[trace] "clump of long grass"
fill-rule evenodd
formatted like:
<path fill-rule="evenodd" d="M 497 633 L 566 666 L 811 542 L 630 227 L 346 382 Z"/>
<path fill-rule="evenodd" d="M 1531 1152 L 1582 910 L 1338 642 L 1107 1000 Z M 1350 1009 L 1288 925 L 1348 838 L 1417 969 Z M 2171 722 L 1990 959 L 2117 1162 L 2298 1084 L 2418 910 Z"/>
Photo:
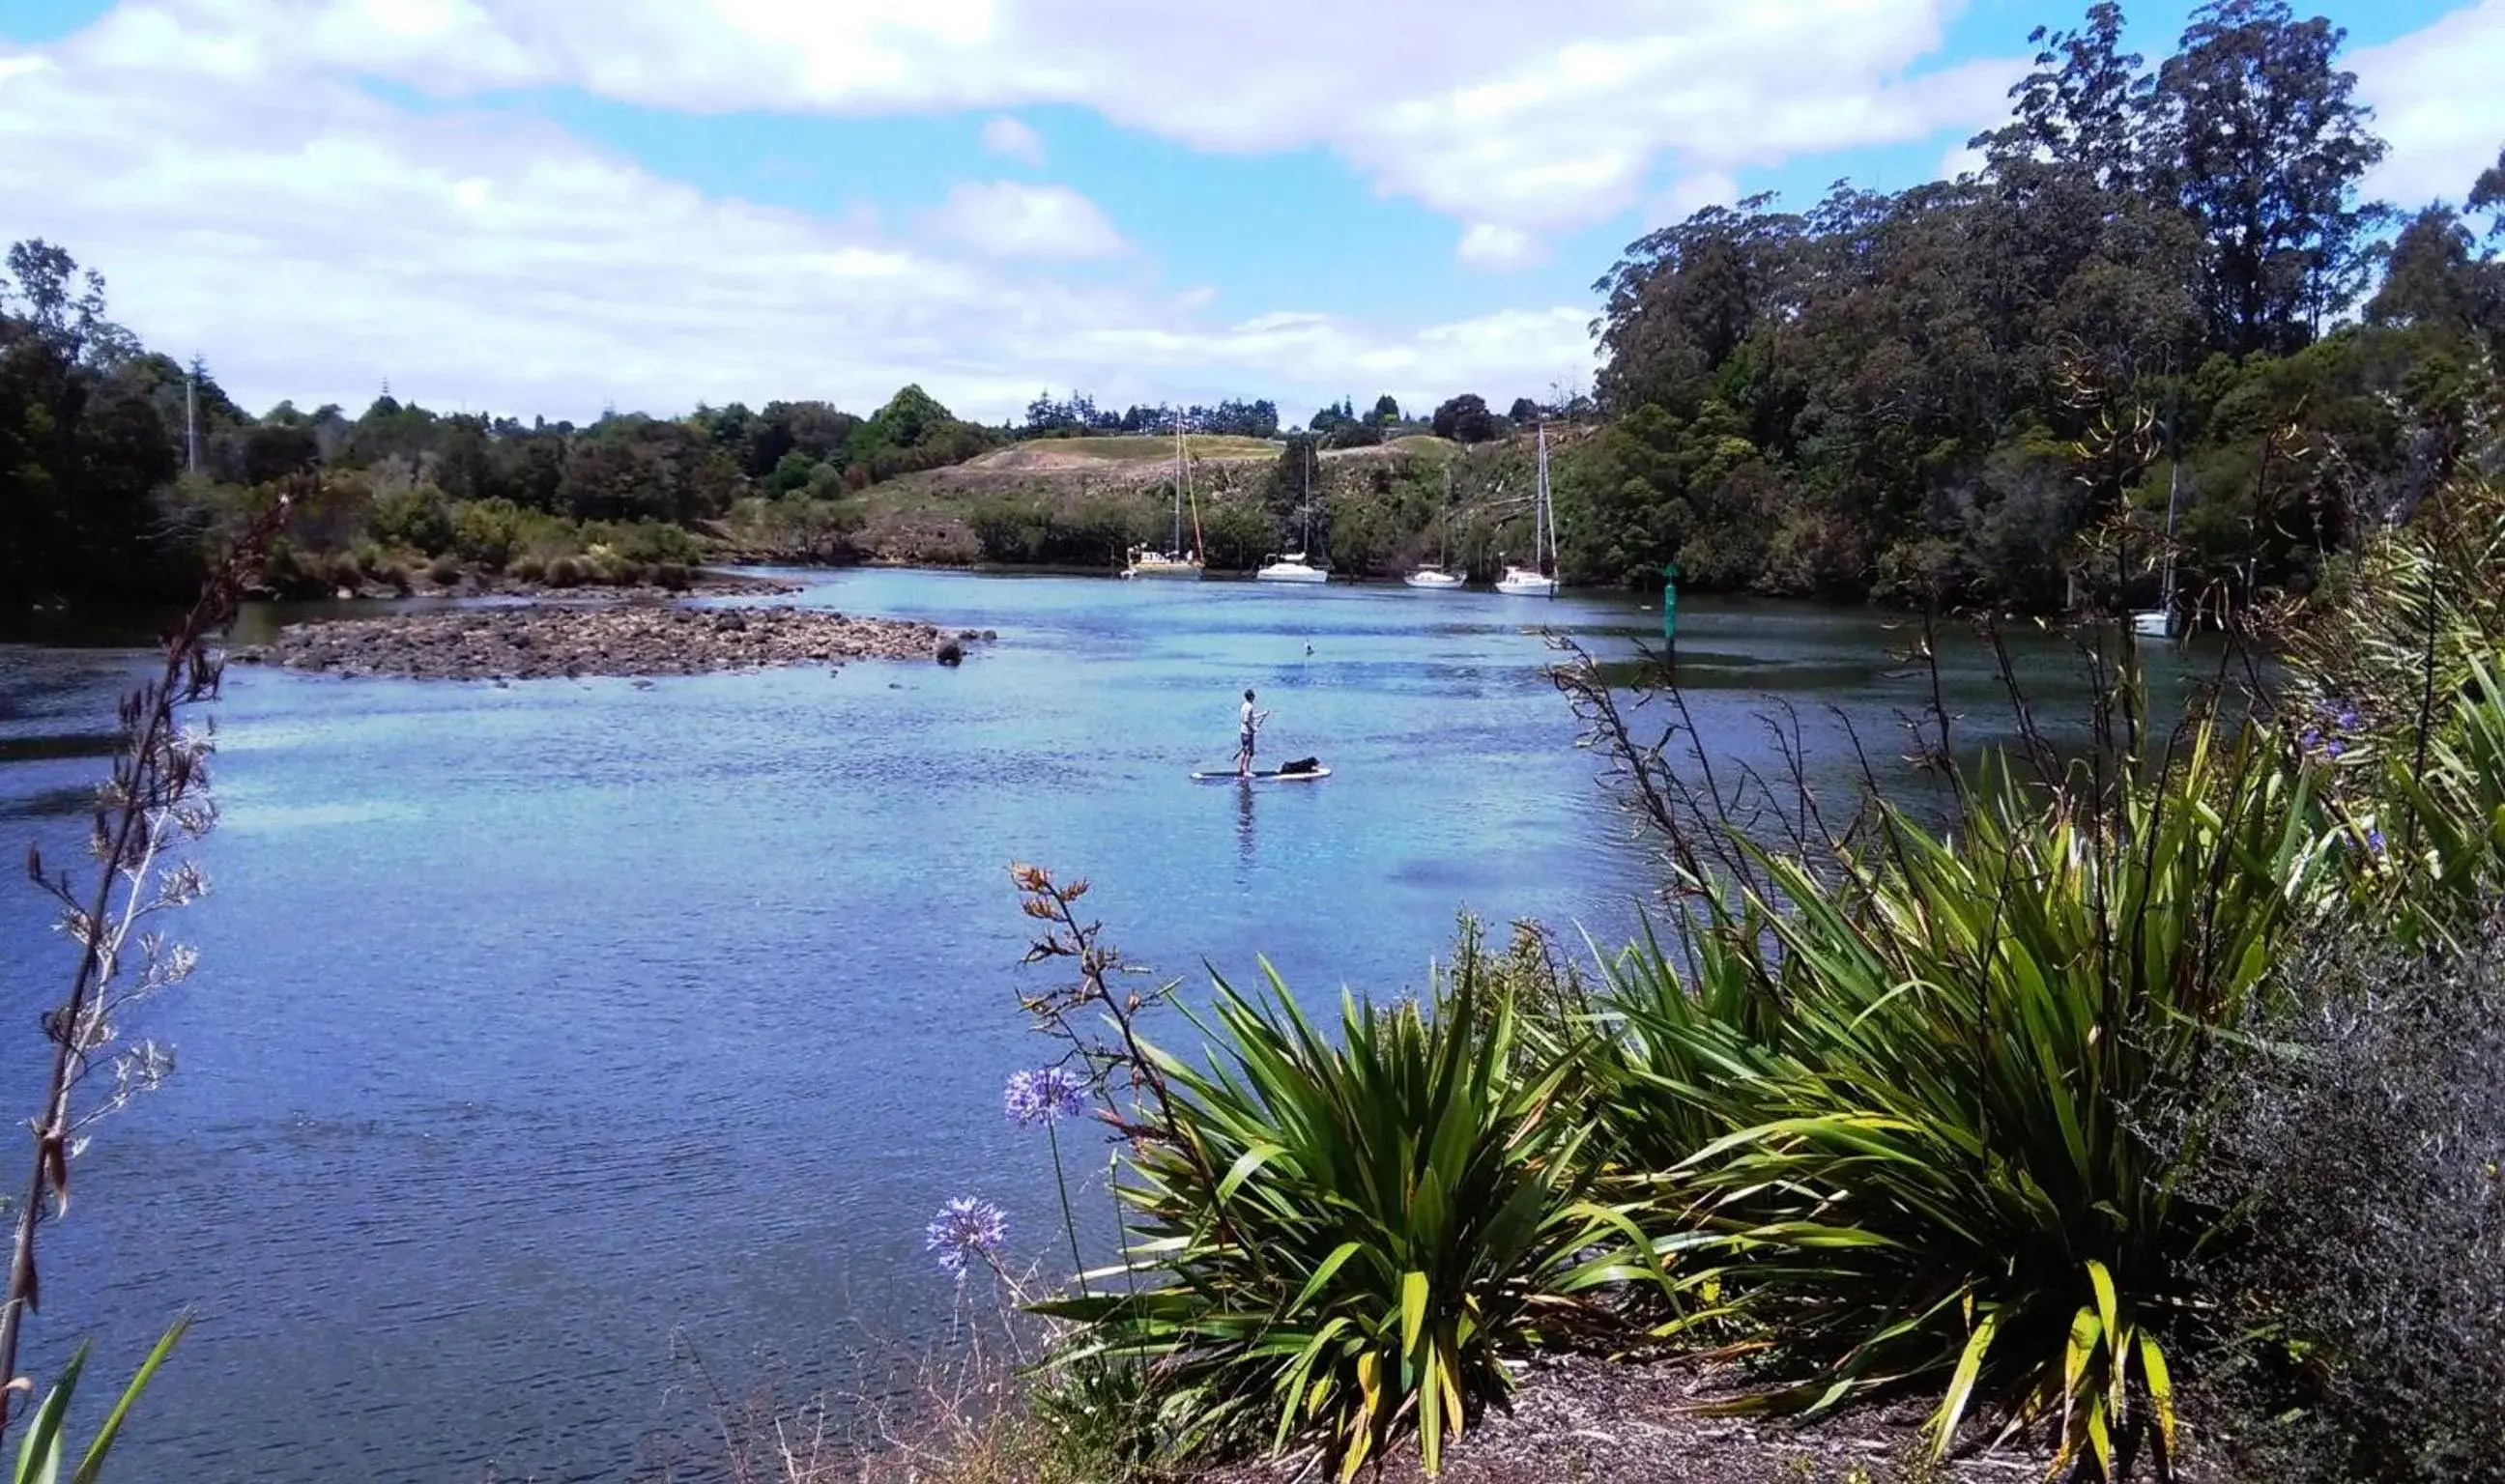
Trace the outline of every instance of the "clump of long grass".
<path fill-rule="evenodd" d="M 1217 981 L 1209 1018 L 1192 1020 L 1209 1041 L 1209 1060 L 1197 1066 L 1147 1042 L 1138 1022 L 1145 997 L 1114 986 L 1117 960 L 1071 907 L 1083 889 L 1020 867 L 1030 914 L 1051 924 L 1035 956 L 1078 960 L 1078 985 L 1030 1003 L 1065 1033 L 1108 1099 L 1103 1116 L 1123 1137 L 1115 1189 L 1128 1213 L 1124 1261 L 1086 1275 L 1094 1288 L 1039 1306 L 1080 1329 L 1059 1359 L 1065 1368 L 1106 1360 L 1134 1366 L 1158 1400 L 1158 1425 L 1170 1458 L 1227 1443 L 1321 1441 L 1345 1478 L 1410 1432 L 1429 1470 L 1482 1408 L 1509 1393 L 1506 1353 L 1592 1327 L 1596 1311 L 1583 1294 L 1623 1272 L 1589 1253 L 1604 1238 L 1635 1235 L 1619 1214 L 1586 1200 L 1581 1128 L 1555 1109 L 1568 1059 L 1527 1073 L 1516 1055 L 1518 1023 L 1509 1003 L 1482 1009 L 1475 954 L 1437 981 L 1428 1002 L 1378 1007 L 1344 998 L 1336 1038 L 1323 1035 L 1275 979 L 1257 995 Z M 1079 1011 L 1105 1012 L 1112 1032 L 1103 1039 L 1073 1029 Z"/>
<path fill-rule="evenodd" d="M 2125 1465 L 2146 1420 L 2171 1441 L 2171 1385 L 2161 1334 L 2190 1297 L 2183 1262 L 2211 1227 L 2213 1212 L 2175 1193 L 2166 1156 L 2133 1124 L 2131 1110 L 2192 1077 L 2227 1026 L 2265 991 L 2293 931 L 2308 917 L 2327 849 L 2298 775 L 2275 766 L 2256 737 L 2235 742 L 2202 722 L 2156 780 L 2126 789 L 2114 809 L 2031 796 L 2002 772 L 1975 791 L 1954 838 L 1887 811 L 1881 845 L 1846 863 L 1841 886 L 1823 885 L 1803 862 L 1767 852 L 1762 868 L 1782 897 L 1712 902 L 1691 925 L 1692 981 L 1653 963 L 1619 975 L 1628 1076 L 1613 1110 L 1622 1125 L 1663 1121 L 1656 1160 L 1694 1140 L 1688 1155 L 1659 1169 L 1657 1248 L 1682 1290 L 1718 1289 L 1768 1329 L 1804 1372 L 1783 1398 L 1815 1405 L 1919 1381 L 1938 1388 L 1934 1440 L 1946 1449 L 1979 1398 L 2014 1423 L 2056 1419 L 2061 1458 L 2086 1452 L 2109 1474 Z"/>

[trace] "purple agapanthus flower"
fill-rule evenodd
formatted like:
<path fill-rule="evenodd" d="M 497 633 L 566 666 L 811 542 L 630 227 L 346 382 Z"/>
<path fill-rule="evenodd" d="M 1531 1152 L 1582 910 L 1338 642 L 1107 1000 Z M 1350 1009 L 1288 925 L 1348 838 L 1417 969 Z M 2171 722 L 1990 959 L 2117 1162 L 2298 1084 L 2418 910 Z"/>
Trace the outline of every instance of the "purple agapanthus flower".
<path fill-rule="evenodd" d="M 934 1253 L 941 1269 L 953 1275 L 963 1275 L 970 1256 L 977 1252 L 996 1255 L 1006 1243 L 1006 1215 L 998 1206 L 975 1197 L 962 1196 L 948 1200 L 927 1227 L 926 1248 Z"/>
<path fill-rule="evenodd" d="M 2307 729 L 2299 739 L 2301 749 L 2309 754 L 2317 753 L 2336 762 L 2346 753 L 2347 741 L 2354 733 L 2360 719 L 2354 707 L 2343 702 L 2326 701 L 2316 703 L 2313 707 L 2316 724 Z"/>
<path fill-rule="evenodd" d="M 2378 854 L 2383 853 L 2386 847 L 2385 838 L 2380 828 L 2370 828 L 2366 837 L 2366 843 L 2371 852 Z"/>
<path fill-rule="evenodd" d="M 1005 1086 L 1003 1099 L 1005 1116 L 1020 1127 L 1031 1127 L 1063 1118 L 1081 1116 L 1088 1106 L 1085 1081 L 1060 1066 L 1014 1072 Z"/>

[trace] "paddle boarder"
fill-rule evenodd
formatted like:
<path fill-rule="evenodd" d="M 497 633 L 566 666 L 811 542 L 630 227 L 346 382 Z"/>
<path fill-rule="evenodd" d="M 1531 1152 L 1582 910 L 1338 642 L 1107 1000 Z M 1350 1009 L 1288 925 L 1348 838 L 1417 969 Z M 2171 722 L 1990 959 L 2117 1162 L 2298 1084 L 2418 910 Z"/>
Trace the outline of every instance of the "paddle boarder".
<path fill-rule="evenodd" d="M 1267 710 L 1256 710 L 1254 706 L 1255 692 L 1249 687 L 1244 694 L 1239 715 L 1239 751 L 1236 757 L 1238 777 L 1248 778 L 1252 776 L 1257 730 L 1272 714 Z"/>

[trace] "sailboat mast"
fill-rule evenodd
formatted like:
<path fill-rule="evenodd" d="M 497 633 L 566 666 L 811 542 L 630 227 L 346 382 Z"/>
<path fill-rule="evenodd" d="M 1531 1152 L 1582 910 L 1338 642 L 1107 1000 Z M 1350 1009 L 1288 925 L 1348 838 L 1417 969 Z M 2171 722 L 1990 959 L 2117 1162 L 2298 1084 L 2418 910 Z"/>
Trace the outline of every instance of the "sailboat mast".
<path fill-rule="evenodd" d="M 195 355 L 194 365 L 186 370 L 186 471 L 196 474 L 197 469 L 195 410 L 195 393 L 198 360 Z"/>
<path fill-rule="evenodd" d="M 2174 538 L 2179 506 L 2180 473 L 2179 444 L 2177 440 L 2181 391 L 2178 386 L 2171 391 L 2167 421 L 2167 436 L 2169 460 L 2169 511 L 2166 532 L 2166 551 L 2161 586 L 2161 606 L 2170 616 L 2170 625 L 2174 597 Z"/>
<path fill-rule="evenodd" d="M 1548 452 L 1543 422 L 1537 427 L 1535 438 L 1535 567 L 1545 572 L 1556 555 L 1553 518 L 1550 508 L 1550 484 Z"/>
<path fill-rule="evenodd" d="M 1181 532 L 1185 481 L 1187 477 L 1187 460 L 1182 412 L 1178 409 L 1175 422 L 1177 444 L 1177 468 L 1173 505 L 1173 535 L 1170 551 L 1179 558 L 1183 550 L 1181 540 Z"/>
<path fill-rule="evenodd" d="M 2179 459 L 2170 457 L 2169 493 L 2169 515 L 2167 527 L 2167 546 L 2161 585 L 2161 607 L 2170 614 L 2174 599 L 2174 537 L 2179 500 Z"/>

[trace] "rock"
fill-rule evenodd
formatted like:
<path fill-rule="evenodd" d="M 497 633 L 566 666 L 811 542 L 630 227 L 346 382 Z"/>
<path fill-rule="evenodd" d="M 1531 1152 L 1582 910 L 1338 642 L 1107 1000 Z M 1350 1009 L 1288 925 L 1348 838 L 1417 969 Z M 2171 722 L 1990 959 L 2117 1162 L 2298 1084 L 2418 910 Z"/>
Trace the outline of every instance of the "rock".
<path fill-rule="evenodd" d="M 959 665 L 974 630 L 944 633 L 929 623 L 865 619 L 800 607 L 692 611 L 673 604 L 645 601 L 605 604 L 537 604 L 448 610 L 368 619 L 324 621 L 290 627 L 270 645 L 236 651 L 237 657 L 300 669 L 429 678 L 478 679 L 579 677 L 583 674 L 655 675 L 863 658 L 910 659 L 928 655 L 942 664 Z"/>

